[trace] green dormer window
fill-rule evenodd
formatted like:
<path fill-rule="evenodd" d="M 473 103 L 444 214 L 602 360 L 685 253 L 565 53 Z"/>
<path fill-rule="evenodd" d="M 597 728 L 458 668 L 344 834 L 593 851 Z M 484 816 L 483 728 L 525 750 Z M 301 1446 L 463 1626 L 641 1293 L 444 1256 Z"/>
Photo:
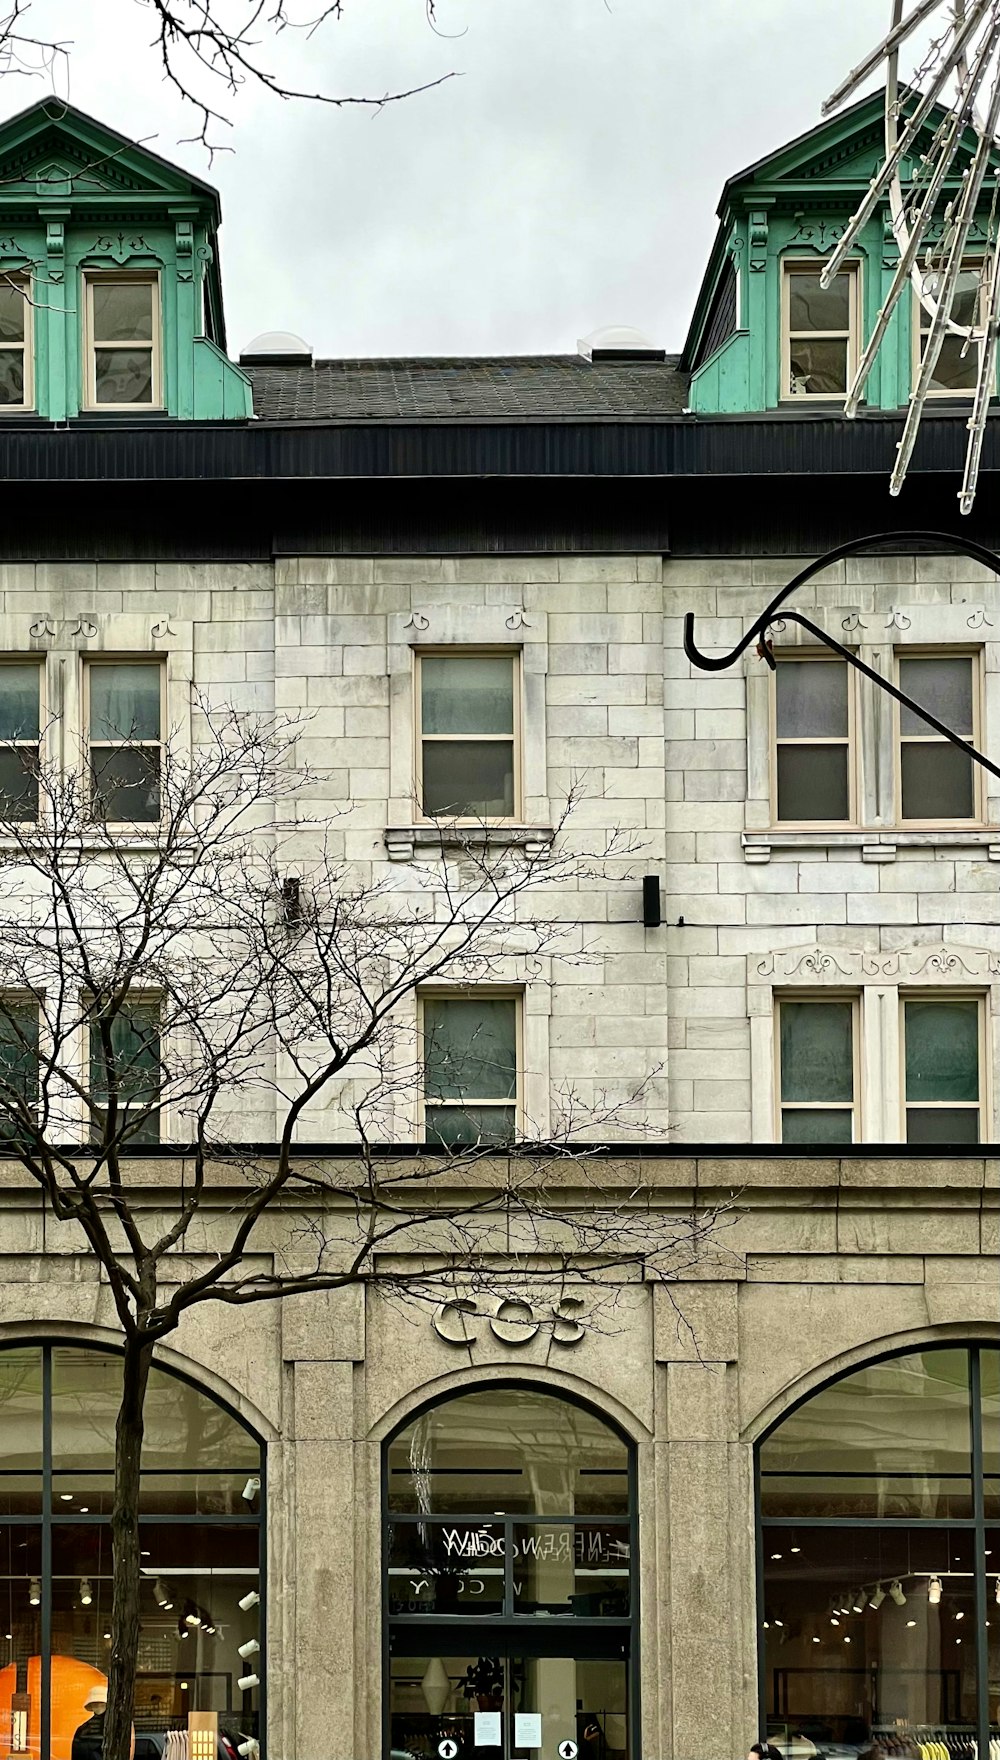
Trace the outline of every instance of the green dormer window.
<path fill-rule="evenodd" d="M 26 409 L 32 407 L 33 385 L 31 342 L 31 309 L 26 278 L 19 276 L 0 276 L 0 407 L 9 410 Z"/>
<path fill-rule="evenodd" d="M 782 397 L 787 398 L 844 398 L 857 365 L 859 324 L 858 265 L 849 265 L 837 274 L 828 290 L 820 286 L 822 264 L 813 259 L 801 262 L 784 262 L 782 282 Z"/>
<path fill-rule="evenodd" d="M 979 350 L 973 343 L 967 346 L 964 337 L 950 334 L 944 340 L 930 387 L 930 394 L 941 396 L 971 395 L 975 390 L 978 368 Z M 980 322 L 984 313 L 988 283 L 982 260 L 962 264 L 953 311 L 955 321 L 963 326 Z M 914 292 L 915 317 L 913 334 L 919 337 L 919 352 L 914 359 L 914 380 L 923 357 L 932 316 Z"/>
<path fill-rule="evenodd" d="M 160 387 L 160 308 L 158 284 L 156 276 L 95 274 L 86 276 L 86 335 L 85 339 L 86 405 L 107 409 L 157 408 L 162 402 Z"/>

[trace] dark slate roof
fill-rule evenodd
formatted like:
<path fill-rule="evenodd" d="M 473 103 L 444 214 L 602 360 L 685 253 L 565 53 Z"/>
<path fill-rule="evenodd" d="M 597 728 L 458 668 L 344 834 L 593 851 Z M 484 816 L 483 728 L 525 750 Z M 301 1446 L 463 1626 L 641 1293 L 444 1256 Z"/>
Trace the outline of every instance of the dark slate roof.
<path fill-rule="evenodd" d="M 252 382 L 255 414 L 263 423 L 370 421 L 414 422 L 480 419 L 490 421 L 653 418 L 679 415 L 686 407 L 689 379 L 678 368 L 679 356 L 668 356 L 665 361 L 589 361 L 579 356 L 554 355 L 525 357 L 322 360 L 307 364 L 242 363 Z"/>

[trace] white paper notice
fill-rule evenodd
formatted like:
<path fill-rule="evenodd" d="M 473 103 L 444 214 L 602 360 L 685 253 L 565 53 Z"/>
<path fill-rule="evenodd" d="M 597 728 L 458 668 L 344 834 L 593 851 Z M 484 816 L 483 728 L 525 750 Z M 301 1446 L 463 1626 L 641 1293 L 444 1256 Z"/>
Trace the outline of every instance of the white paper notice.
<path fill-rule="evenodd" d="M 477 1711 L 474 1716 L 474 1743 L 476 1747 L 500 1747 L 502 1743 L 501 1711 L 483 1712 Z"/>
<path fill-rule="evenodd" d="M 514 1745 L 518 1748 L 538 1749 L 542 1744 L 542 1723 L 541 1714 L 533 1713 L 515 1713 L 515 1728 Z"/>

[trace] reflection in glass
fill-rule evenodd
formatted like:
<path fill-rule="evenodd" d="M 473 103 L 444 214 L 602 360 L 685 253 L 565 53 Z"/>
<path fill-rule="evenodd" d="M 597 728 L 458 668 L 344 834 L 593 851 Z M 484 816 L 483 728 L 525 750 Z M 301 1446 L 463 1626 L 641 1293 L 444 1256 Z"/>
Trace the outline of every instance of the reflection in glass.
<path fill-rule="evenodd" d="M 907 741 L 902 744 L 900 753 L 902 817 L 907 820 L 966 819 L 975 817 L 975 791 L 972 759 L 952 745 L 942 741 Z"/>
<path fill-rule="evenodd" d="M 513 1588 L 515 1612 L 537 1616 L 568 1615 L 589 1618 L 627 1618 L 630 1612 L 630 1539 L 627 1524 L 576 1523 L 515 1523 L 513 1530 Z"/>
<path fill-rule="evenodd" d="M 790 331 L 848 331 L 850 319 L 850 274 L 841 272 L 837 275 L 829 288 L 823 288 L 819 273 L 795 271 L 790 274 L 789 297 Z"/>
<path fill-rule="evenodd" d="M 505 1608 L 505 1537 L 502 1523 L 463 1523 L 428 1521 L 395 1523 L 391 1525 L 388 1564 L 389 1613 L 459 1615 L 465 1618 L 494 1617 Z"/>
<path fill-rule="evenodd" d="M 904 1003 L 905 1084 L 908 1141 L 978 1141 L 979 1107 L 980 1005 L 976 999 L 950 1001 L 907 999 Z"/>
<path fill-rule="evenodd" d="M 177 1468 L 205 1473 L 211 1468 L 250 1472 L 260 1470 L 260 1448 L 255 1438 L 234 1416 L 197 1387 L 155 1367 L 150 1370 L 146 1399 L 142 1466 L 144 1472 Z M 114 1429 L 121 1392 L 121 1359 L 110 1353 L 55 1346 L 52 1351 L 52 1407 L 53 1465 L 58 1469 L 84 1468 L 111 1471 L 114 1460 Z"/>
<path fill-rule="evenodd" d="M 831 738 L 846 737 L 848 730 L 848 680 L 846 664 L 839 662 L 783 660 L 777 667 L 775 678 L 778 739 Z"/>
<path fill-rule="evenodd" d="M 391 1755 L 437 1756 L 441 1742 L 453 1742 L 460 1760 L 550 1760 L 569 1742 L 584 1760 L 624 1760 L 629 1750 L 627 1665 L 621 1658 L 601 1655 L 503 1656 L 425 1652 L 391 1657 L 389 1680 L 390 1750 Z"/>
<path fill-rule="evenodd" d="M 514 656 L 457 654 L 422 656 L 420 663 L 422 758 L 422 810 L 427 816 L 483 817 L 511 817 L 514 812 Z"/>
<path fill-rule="evenodd" d="M 120 342 L 152 339 L 153 286 L 150 282 L 128 281 L 115 281 L 95 278 L 92 287 L 94 337 L 97 342 Z"/>

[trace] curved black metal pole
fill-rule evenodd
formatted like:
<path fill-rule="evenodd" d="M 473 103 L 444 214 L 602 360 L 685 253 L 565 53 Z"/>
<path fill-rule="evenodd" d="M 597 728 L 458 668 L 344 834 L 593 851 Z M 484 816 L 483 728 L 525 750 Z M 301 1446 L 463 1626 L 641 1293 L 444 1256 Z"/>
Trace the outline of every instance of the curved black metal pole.
<path fill-rule="evenodd" d="M 850 541 L 810 563 L 776 595 L 739 643 L 726 656 L 707 656 L 700 651 L 694 641 L 694 613 L 685 614 L 683 646 L 686 656 L 692 664 L 702 670 L 721 671 L 734 664 L 754 640 L 761 641 L 778 608 L 803 584 L 833 563 L 857 552 L 884 543 L 932 543 L 961 552 L 982 563 L 1000 578 L 1000 556 L 971 540 L 944 533 L 907 531 L 880 534 Z M 789 611 L 784 613 L 784 621 L 795 622 L 969 756 L 1000 780 L 1000 767 L 942 722 L 862 661 L 858 656 L 801 613 Z M 764 647 L 763 656 L 773 670 L 774 662 Z"/>

